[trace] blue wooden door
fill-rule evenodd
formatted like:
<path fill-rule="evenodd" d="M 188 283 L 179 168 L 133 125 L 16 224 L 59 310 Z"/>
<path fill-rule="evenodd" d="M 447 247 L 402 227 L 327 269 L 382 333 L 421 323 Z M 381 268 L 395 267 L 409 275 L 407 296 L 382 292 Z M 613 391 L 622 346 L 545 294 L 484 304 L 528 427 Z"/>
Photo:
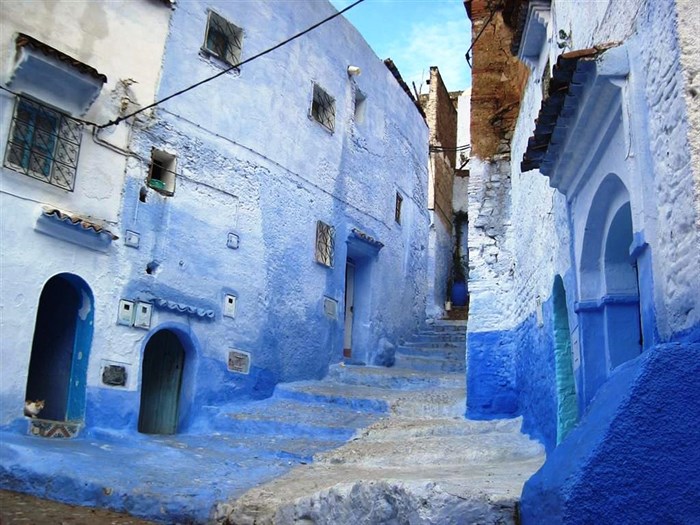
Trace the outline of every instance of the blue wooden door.
<path fill-rule="evenodd" d="M 32 401 L 43 400 L 45 405 L 38 417 L 62 422 L 67 419 L 67 408 L 70 383 L 80 296 L 78 292 L 70 282 L 61 276 L 55 276 L 47 282 L 42 291 L 37 314 L 26 391 L 26 399 Z"/>
<path fill-rule="evenodd" d="M 139 432 L 150 434 L 175 434 L 177 429 L 179 401 L 184 361 L 184 349 L 178 337 L 172 332 L 168 330 L 161 330 L 153 335 L 147 344 L 145 349 L 142 368 L 141 399 L 138 428 Z"/>

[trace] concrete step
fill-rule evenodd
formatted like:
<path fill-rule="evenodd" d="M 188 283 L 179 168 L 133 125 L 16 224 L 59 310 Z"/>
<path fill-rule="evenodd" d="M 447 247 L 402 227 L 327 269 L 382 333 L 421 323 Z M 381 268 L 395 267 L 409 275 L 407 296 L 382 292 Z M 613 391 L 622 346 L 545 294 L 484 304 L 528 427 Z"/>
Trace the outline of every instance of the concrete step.
<path fill-rule="evenodd" d="M 362 454 L 343 454 L 342 465 L 362 465 L 366 468 L 389 469 L 404 466 L 408 456 L 413 467 L 430 467 L 437 464 L 456 466 L 461 465 L 467 468 L 488 463 L 498 463 L 525 460 L 542 456 L 542 446 L 519 433 L 498 433 L 492 432 L 472 434 L 454 435 L 447 439 L 442 436 L 424 436 L 418 441 L 410 432 L 400 436 L 389 437 L 390 429 L 380 435 L 379 439 L 374 439 L 371 433 L 362 440 Z M 338 450 L 333 450 L 316 456 L 317 462 L 324 464 L 338 463 Z"/>
<path fill-rule="evenodd" d="M 455 334 L 440 332 L 419 332 L 408 339 L 408 341 L 419 342 L 449 342 L 466 344 L 466 334 Z"/>
<path fill-rule="evenodd" d="M 290 399 L 310 403 L 325 403 L 334 406 L 380 414 L 389 412 L 386 390 L 362 385 L 352 385 L 335 383 L 330 381 L 300 381 L 298 382 L 278 384 L 275 390 L 275 396 L 281 399 Z"/>
<path fill-rule="evenodd" d="M 460 420 L 464 418 L 466 403 L 465 387 L 459 388 L 444 388 L 427 391 L 412 392 L 407 395 L 402 395 L 391 405 L 391 413 L 396 416 L 415 419 L 416 418 L 427 420 L 449 418 Z"/>
<path fill-rule="evenodd" d="M 416 346 L 401 346 L 396 349 L 396 356 L 403 355 L 408 355 L 456 360 L 464 362 L 466 359 L 466 351 L 463 347 L 457 348 L 439 348 Z"/>
<path fill-rule="evenodd" d="M 456 359 L 446 359 L 440 356 L 432 357 L 428 356 L 408 355 L 397 353 L 394 367 L 410 369 L 419 371 L 440 372 L 464 372 L 466 368 L 464 359 L 460 360 Z"/>
<path fill-rule="evenodd" d="M 420 390 L 434 388 L 448 388 L 463 387 L 464 381 L 463 374 L 452 374 L 446 373 L 414 370 L 396 367 L 351 366 L 335 365 L 330 367 L 327 377 L 327 381 L 340 384 L 364 386 L 395 391 L 403 391 Z"/>
<path fill-rule="evenodd" d="M 466 320 L 438 320 L 426 324 L 426 328 L 437 331 L 461 331 L 466 332 L 467 322 Z"/>
<path fill-rule="evenodd" d="M 351 438 L 356 429 L 372 424 L 378 416 L 359 409 L 339 406 L 330 406 L 309 400 L 291 400 L 274 396 L 262 401 L 233 404 L 217 408 L 210 418 L 210 424 L 213 429 L 235 435 L 265 435 L 342 440 Z"/>
<path fill-rule="evenodd" d="M 451 342 L 443 341 L 435 342 L 415 341 L 411 340 L 401 345 L 404 346 L 411 347 L 434 348 L 443 348 L 466 349 L 466 344 L 459 342 Z"/>

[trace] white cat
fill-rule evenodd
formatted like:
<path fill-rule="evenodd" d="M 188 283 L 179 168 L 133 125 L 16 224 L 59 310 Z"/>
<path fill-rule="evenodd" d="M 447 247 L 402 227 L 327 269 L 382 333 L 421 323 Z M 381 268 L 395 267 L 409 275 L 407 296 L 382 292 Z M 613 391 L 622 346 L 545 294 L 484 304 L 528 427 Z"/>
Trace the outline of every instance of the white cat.
<path fill-rule="evenodd" d="M 44 407 L 44 400 L 31 401 L 27 400 L 24 406 L 24 415 L 35 419 Z"/>

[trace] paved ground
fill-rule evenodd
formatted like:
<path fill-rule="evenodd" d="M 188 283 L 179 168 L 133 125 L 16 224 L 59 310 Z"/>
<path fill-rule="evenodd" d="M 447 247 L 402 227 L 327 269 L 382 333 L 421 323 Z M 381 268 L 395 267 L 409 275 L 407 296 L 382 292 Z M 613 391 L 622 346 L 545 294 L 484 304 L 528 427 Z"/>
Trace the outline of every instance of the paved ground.
<path fill-rule="evenodd" d="M 121 514 L 104 510 L 63 504 L 15 492 L 0 490 L 0 524 L 5 525 L 150 525 L 154 522 L 144 521 L 125 514 Z"/>
<path fill-rule="evenodd" d="M 397 349 L 397 366 L 390 368 L 335 365 L 324 380 L 281 384 L 268 400 L 234 403 L 202 409 L 200 422 L 187 433 L 171 436 L 151 436 L 134 433 L 98 431 L 76 439 L 46 439 L 13 432 L 0 432 L 0 487 L 66 502 L 106 508 L 162 523 L 305 524 L 327 525 L 432 524 L 448 525 L 452 523 L 514 524 L 514 508 L 525 480 L 543 463 L 543 448 L 520 433 L 520 420 L 481 422 L 464 420 L 464 323 L 446 323 L 417 335 Z M 63 523 L 56 521 L 15 521 L 19 523 Z M 112 523 L 99 517 L 87 523 Z"/>

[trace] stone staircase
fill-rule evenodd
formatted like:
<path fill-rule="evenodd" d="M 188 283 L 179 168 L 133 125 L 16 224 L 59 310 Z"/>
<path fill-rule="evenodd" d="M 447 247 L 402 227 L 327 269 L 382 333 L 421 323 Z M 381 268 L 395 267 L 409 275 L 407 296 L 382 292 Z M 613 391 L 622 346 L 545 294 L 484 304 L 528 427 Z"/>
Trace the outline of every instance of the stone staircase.
<path fill-rule="evenodd" d="M 394 367 L 405 368 L 421 371 L 442 372 L 465 372 L 466 330 L 466 321 L 436 321 L 427 328 L 417 333 L 408 341 L 397 348 Z"/>
<path fill-rule="evenodd" d="M 238 408 L 234 417 L 280 420 L 275 414 L 284 406 L 295 407 L 287 418 L 302 426 L 297 430 L 306 436 L 305 424 L 315 425 L 319 430 L 308 435 L 350 439 L 342 445 L 318 450 L 312 462 L 298 466 L 286 474 L 217 506 L 215 522 L 242 525 L 324 524 L 445 523 L 516 524 L 516 506 L 524 481 L 541 465 L 544 458 L 543 447 L 520 433 L 520 420 L 470 421 L 465 419 L 465 321 L 438 321 L 397 348 L 395 365 L 391 368 L 364 366 L 334 365 L 322 381 L 305 381 L 278 385 L 263 415 Z"/>

